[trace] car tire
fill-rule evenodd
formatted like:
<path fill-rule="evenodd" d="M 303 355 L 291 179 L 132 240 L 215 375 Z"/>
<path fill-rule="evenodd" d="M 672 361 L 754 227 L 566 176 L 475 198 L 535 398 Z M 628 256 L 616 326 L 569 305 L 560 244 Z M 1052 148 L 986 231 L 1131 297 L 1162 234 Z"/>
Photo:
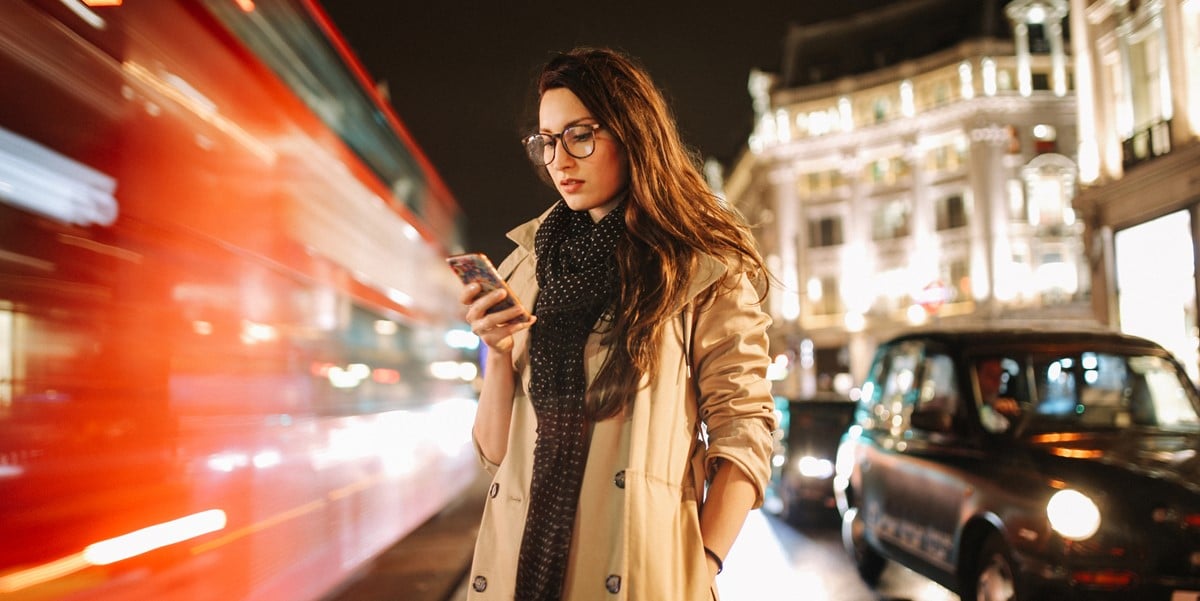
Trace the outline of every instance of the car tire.
<path fill-rule="evenodd" d="M 878 584 L 883 571 L 886 565 L 886 560 L 868 544 L 865 538 L 865 523 L 858 515 L 858 508 L 851 507 L 843 514 L 841 531 L 843 546 L 849 554 L 862 580 L 867 584 L 873 587 Z"/>
<path fill-rule="evenodd" d="M 997 532 L 992 532 L 984 540 L 977 555 L 968 590 L 962 596 L 963 600 L 990 601 L 1024 601 L 1027 597 L 1020 592 L 1018 577 L 1012 555 L 1002 536 Z"/>

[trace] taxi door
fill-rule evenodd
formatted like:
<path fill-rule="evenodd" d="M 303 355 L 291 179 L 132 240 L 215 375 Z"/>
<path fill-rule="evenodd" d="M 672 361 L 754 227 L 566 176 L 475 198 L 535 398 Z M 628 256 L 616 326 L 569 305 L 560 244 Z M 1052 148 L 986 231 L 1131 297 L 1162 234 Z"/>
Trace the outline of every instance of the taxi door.
<path fill-rule="evenodd" d="M 924 347 L 918 372 L 915 398 L 906 417 L 902 439 L 896 443 L 898 473 L 893 480 L 904 484 L 893 489 L 895 507 L 901 522 L 899 543 L 907 553 L 939 572 L 953 575 L 955 561 L 954 542 L 963 511 L 962 505 L 971 488 L 965 479 L 981 455 L 966 432 L 967 414 L 957 366 L 951 354 L 939 345 L 931 342 Z"/>

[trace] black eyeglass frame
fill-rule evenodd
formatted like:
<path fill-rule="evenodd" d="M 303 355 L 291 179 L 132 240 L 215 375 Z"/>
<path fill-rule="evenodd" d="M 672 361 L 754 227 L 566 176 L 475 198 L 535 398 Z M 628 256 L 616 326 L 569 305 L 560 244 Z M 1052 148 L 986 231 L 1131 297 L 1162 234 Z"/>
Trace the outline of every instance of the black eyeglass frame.
<path fill-rule="evenodd" d="M 604 127 L 601 123 L 595 123 L 587 124 L 576 124 L 567 126 L 563 131 L 557 134 L 537 133 L 522 138 L 522 144 L 530 161 L 539 167 L 543 167 L 553 162 L 556 157 L 557 149 L 560 144 L 569 156 L 578 159 L 583 159 L 592 155 L 595 151 L 596 146 L 593 139 L 590 151 L 585 154 L 579 155 L 572 152 L 563 138 L 571 129 L 582 127 L 590 127 L 590 133 L 594 136 L 596 131 Z M 549 160 L 542 162 L 535 158 L 530 151 L 529 143 L 536 138 L 550 137 L 552 142 L 546 145 L 553 149 Z"/>

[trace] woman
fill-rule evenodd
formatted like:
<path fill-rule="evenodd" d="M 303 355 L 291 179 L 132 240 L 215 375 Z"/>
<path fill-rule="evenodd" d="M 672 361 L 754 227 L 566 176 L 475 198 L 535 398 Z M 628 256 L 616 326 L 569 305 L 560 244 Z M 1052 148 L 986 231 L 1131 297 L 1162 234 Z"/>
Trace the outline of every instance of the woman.
<path fill-rule="evenodd" d="M 515 294 L 534 314 L 534 320 L 520 321 L 521 308 L 487 314 L 504 291 L 478 296 L 478 286 L 465 287 L 466 318 L 487 349 L 474 435 L 481 462 L 494 474 L 476 545 L 468 599 L 690 601 L 716 598 L 714 579 L 748 512 L 761 505 L 769 470 L 774 414 L 766 373 L 768 318 L 759 307 L 765 291 L 765 269 L 744 223 L 709 191 L 691 155 L 684 148 L 665 102 L 644 70 L 626 57 L 609 50 L 579 49 L 552 58 L 539 76 L 539 132 L 524 139 L 529 158 L 563 198 L 541 216 L 509 233 L 519 247 L 498 267 Z"/>

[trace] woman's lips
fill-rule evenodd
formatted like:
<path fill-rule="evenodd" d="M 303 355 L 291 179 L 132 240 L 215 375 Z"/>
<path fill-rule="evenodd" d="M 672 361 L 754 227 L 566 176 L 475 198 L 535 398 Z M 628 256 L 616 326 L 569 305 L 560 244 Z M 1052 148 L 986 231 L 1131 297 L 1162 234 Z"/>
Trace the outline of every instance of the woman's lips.
<path fill-rule="evenodd" d="M 574 193 L 579 191 L 583 184 L 583 180 L 573 179 L 564 179 L 559 182 L 559 188 L 564 193 Z"/>

